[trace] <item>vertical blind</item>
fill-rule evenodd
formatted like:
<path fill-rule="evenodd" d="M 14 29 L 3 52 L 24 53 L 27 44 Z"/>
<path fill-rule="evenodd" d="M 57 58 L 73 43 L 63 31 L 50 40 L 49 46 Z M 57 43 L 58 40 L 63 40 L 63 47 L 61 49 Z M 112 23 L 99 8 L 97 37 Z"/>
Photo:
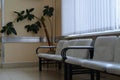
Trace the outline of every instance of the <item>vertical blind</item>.
<path fill-rule="evenodd" d="M 119 28 L 120 22 L 120 5 L 119 7 L 120 3 L 120 0 L 62 0 L 62 34 L 64 35 L 75 34 L 79 34 L 95 32 L 100 32 L 114 30 L 119 29 L 120 27 Z"/>

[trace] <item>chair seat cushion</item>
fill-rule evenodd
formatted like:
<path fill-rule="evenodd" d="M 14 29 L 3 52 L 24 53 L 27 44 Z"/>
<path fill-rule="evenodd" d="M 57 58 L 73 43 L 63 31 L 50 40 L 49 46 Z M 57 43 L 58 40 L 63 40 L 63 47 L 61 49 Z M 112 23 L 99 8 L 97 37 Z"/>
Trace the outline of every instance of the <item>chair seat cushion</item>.
<path fill-rule="evenodd" d="M 52 55 L 51 59 L 53 60 L 62 61 L 62 56 L 60 55 Z"/>
<path fill-rule="evenodd" d="M 48 54 L 44 53 L 40 53 L 39 52 L 38 57 L 44 58 L 48 58 L 53 57 L 51 56 L 55 54 Z"/>
<path fill-rule="evenodd" d="M 43 54 L 44 53 L 40 54 L 42 53 L 38 54 L 38 57 L 40 57 L 48 59 L 61 61 L 62 59 L 61 55 L 51 54 L 45 54 L 47 53 Z"/>
<path fill-rule="evenodd" d="M 110 73 L 118 75 L 120 75 L 120 64 L 116 63 L 112 63 L 114 64 L 110 64 L 107 68 L 107 72 Z"/>
<path fill-rule="evenodd" d="M 105 71 L 106 71 L 107 66 L 108 66 L 113 62 L 106 62 L 102 61 L 90 60 L 85 60 L 82 64 L 82 66 L 88 68 L 96 70 Z"/>
<path fill-rule="evenodd" d="M 87 59 L 82 59 L 74 57 L 67 56 L 67 59 L 64 61 L 67 63 L 76 65 L 80 65 L 81 67 L 81 64 Z"/>

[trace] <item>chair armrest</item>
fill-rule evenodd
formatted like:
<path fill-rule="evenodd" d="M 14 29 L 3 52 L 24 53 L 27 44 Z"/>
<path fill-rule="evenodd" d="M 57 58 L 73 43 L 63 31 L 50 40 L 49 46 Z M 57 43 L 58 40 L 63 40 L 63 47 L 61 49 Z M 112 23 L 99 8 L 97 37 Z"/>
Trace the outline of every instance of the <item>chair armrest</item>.
<path fill-rule="evenodd" d="M 61 54 L 61 55 L 63 59 L 64 62 L 66 58 L 67 60 L 66 53 L 69 49 L 88 49 L 93 51 L 94 49 L 94 47 L 92 46 L 69 46 L 67 47 L 62 49 Z"/>
<path fill-rule="evenodd" d="M 44 48 L 45 49 L 52 48 L 56 48 L 56 46 L 39 46 L 36 50 L 36 54 L 38 54 L 39 49 Z"/>
<path fill-rule="evenodd" d="M 56 46 L 40 46 L 40 48 L 56 48 Z"/>

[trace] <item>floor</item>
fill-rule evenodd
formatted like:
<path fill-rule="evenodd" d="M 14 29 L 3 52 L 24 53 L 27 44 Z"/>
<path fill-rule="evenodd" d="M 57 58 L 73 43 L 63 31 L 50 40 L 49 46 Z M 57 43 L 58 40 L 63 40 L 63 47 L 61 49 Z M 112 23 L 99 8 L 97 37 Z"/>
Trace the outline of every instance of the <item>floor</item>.
<path fill-rule="evenodd" d="M 45 69 L 41 72 L 38 71 L 38 67 L 28 67 L 26 68 L 8 68 L 0 69 L 0 80 L 63 80 L 63 71 L 60 71 L 55 68 L 48 68 L 50 69 L 44 68 Z M 89 77 L 89 75 L 82 75 L 84 74 L 80 75 L 73 76 L 73 80 L 90 80 Z M 112 76 L 108 75 L 110 76 L 104 74 L 104 76 L 103 74 L 101 80 L 120 80 L 120 77 Z"/>

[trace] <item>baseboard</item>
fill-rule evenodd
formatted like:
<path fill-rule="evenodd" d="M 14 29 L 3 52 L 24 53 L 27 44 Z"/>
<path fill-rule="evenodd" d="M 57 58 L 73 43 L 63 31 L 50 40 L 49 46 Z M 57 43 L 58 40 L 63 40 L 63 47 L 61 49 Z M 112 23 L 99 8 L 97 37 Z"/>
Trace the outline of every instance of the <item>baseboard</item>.
<path fill-rule="evenodd" d="M 6 63 L 2 64 L 2 68 L 16 68 L 29 67 L 37 67 L 38 66 L 38 62 L 24 62 L 22 63 Z"/>

